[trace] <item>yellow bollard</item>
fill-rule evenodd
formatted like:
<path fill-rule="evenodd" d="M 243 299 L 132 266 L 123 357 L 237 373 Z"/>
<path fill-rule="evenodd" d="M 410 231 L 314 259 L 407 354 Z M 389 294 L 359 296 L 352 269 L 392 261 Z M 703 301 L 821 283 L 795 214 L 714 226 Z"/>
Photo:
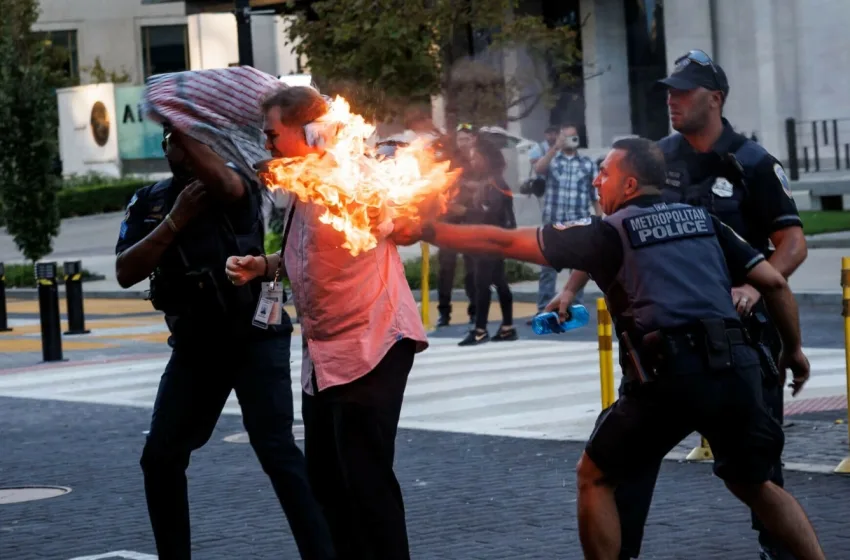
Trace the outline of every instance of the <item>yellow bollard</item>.
<path fill-rule="evenodd" d="M 842 313 L 844 320 L 845 350 L 846 384 L 846 391 L 848 406 L 850 406 L 850 257 L 842 257 L 842 263 L 841 282 L 843 299 L 842 304 Z M 850 456 L 841 461 L 834 471 L 835 473 L 850 474 Z M 848 423 L 848 434 L 850 437 L 850 420 Z"/>
<path fill-rule="evenodd" d="M 429 312 L 430 303 L 429 302 L 429 267 L 430 263 L 429 252 L 429 245 L 425 242 L 421 242 L 421 291 L 421 316 L 423 325 L 426 331 L 430 329 Z"/>
<path fill-rule="evenodd" d="M 601 398 L 603 411 L 615 402 L 616 398 L 614 375 L 612 340 L 612 321 L 604 298 L 597 298 L 598 339 L 600 368 Z"/>

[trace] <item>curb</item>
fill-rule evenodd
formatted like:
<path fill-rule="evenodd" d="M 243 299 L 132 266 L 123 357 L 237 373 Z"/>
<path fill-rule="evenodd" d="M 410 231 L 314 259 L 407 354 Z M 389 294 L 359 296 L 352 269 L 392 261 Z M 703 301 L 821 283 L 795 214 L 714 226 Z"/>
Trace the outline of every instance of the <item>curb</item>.
<path fill-rule="evenodd" d="M 808 249 L 830 248 L 845 249 L 850 250 L 850 239 L 828 239 L 806 238 L 806 244 Z"/>

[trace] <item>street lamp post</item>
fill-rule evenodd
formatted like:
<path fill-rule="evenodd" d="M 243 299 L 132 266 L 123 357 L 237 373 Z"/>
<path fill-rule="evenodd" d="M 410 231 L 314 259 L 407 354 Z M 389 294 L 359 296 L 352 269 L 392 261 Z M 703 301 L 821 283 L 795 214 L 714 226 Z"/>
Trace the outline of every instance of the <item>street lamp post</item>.
<path fill-rule="evenodd" d="M 239 63 L 242 66 L 254 66 L 253 56 L 251 24 L 251 10 L 249 0 L 236 0 L 234 14 L 236 18 L 238 43 Z"/>

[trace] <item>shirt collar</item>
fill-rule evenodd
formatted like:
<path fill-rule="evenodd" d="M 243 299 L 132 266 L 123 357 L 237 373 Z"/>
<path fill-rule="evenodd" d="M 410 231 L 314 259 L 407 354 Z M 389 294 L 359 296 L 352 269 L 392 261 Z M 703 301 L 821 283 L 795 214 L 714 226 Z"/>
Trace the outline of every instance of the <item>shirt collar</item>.
<path fill-rule="evenodd" d="M 664 202 L 663 197 L 659 194 L 644 194 L 630 199 L 618 207 L 616 212 L 629 206 L 647 207 Z"/>

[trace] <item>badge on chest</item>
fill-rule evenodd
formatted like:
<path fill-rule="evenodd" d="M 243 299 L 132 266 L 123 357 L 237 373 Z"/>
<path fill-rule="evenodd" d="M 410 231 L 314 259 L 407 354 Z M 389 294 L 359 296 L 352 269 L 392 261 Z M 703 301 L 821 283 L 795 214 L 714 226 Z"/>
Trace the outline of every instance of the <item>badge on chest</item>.
<path fill-rule="evenodd" d="M 712 193 L 719 197 L 728 198 L 732 196 L 733 192 L 733 186 L 727 179 L 722 177 L 715 178 L 715 180 L 711 188 Z"/>

